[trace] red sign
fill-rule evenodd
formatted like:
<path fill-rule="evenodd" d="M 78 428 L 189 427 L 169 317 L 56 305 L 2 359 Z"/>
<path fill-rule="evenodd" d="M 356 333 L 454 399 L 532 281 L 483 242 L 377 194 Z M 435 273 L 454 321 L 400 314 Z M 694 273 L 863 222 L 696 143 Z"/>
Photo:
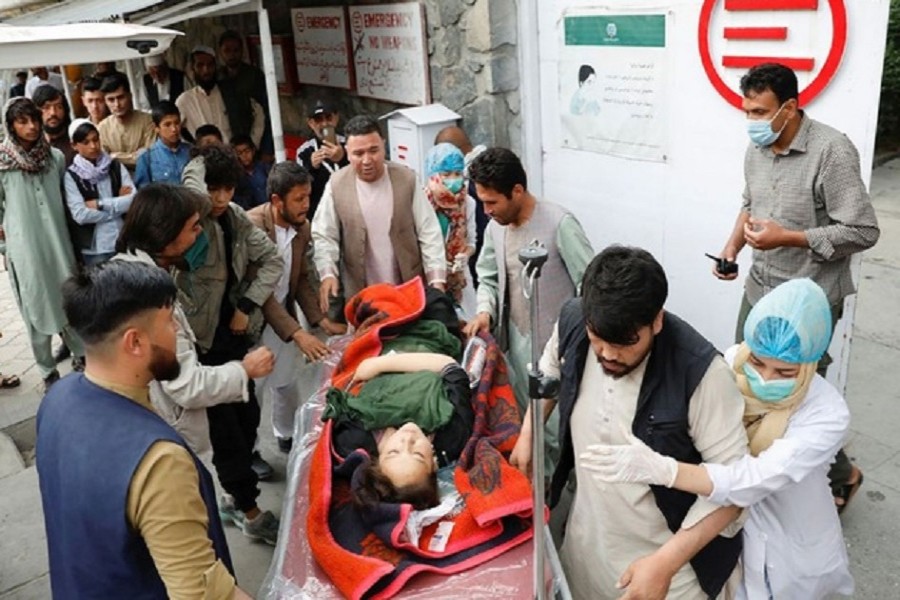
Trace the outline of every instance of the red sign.
<path fill-rule="evenodd" d="M 725 100 L 737 108 L 742 108 L 742 97 L 728 86 L 722 78 L 719 68 L 747 70 L 755 65 L 767 62 L 777 62 L 795 70 L 814 73 L 812 80 L 800 93 L 799 101 L 802 107 L 807 105 L 827 86 L 839 67 L 846 44 L 847 28 L 847 15 L 843 0 L 704 0 L 700 16 L 698 33 L 700 57 L 707 76 L 714 87 Z M 777 15 L 786 11 L 806 11 L 817 12 L 826 4 L 831 11 L 832 39 L 825 62 L 820 67 L 813 56 L 795 55 L 799 51 L 811 49 L 790 47 L 789 28 L 777 22 Z M 720 37 L 729 41 L 744 41 L 783 42 L 787 47 L 784 55 L 776 56 L 753 53 L 736 55 L 728 53 L 713 57 L 710 40 Z M 747 13 L 758 14 L 773 13 L 773 24 L 764 26 L 756 26 L 759 19 L 755 16 L 752 26 L 742 26 L 741 17 Z M 719 30 L 711 30 L 714 11 L 721 11 L 728 25 Z"/>

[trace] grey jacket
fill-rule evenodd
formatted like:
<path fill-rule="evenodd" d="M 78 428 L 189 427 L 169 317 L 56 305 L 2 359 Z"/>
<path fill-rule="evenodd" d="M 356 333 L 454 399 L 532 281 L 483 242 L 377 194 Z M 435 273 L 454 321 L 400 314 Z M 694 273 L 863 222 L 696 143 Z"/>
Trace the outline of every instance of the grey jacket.
<path fill-rule="evenodd" d="M 179 376 L 174 380 L 163 382 L 153 381 L 150 385 L 150 399 L 158 414 L 178 432 L 198 456 L 208 463 L 211 459 L 211 448 L 206 408 L 225 403 L 247 401 L 249 397 L 247 389 L 248 375 L 239 361 L 232 361 L 220 366 L 205 366 L 199 363 L 195 345 L 197 340 L 180 305 L 177 301 L 174 306 L 174 319 L 176 323 L 176 357 L 181 368 Z M 146 252 L 119 253 L 112 259 L 139 262 L 155 265 L 155 261 Z"/>
<path fill-rule="evenodd" d="M 271 295 L 283 271 L 283 261 L 276 246 L 262 230 L 253 225 L 242 208 L 231 202 L 225 213 L 233 232 L 231 265 L 225 265 L 226 254 L 222 229 L 213 217 L 207 216 L 200 221 L 209 241 L 209 251 L 204 266 L 193 272 L 178 271 L 175 281 L 179 289 L 179 300 L 194 332 L 201 352 L 210 350 L 220 316 L 221 302 L 230 302 L 235 306 L 244 297 L 257 307 L 250 313 L 249 337 L 258 338 L 264 325 L 263 313 L 260 309 Z M 188 164 L 181 178 L 185 185 L 202 193 L 207 193 L 204 181 L 205 168 L 199 156 Z M 238 283 L 232 290 L 226 290 L 229 267 Z"/>

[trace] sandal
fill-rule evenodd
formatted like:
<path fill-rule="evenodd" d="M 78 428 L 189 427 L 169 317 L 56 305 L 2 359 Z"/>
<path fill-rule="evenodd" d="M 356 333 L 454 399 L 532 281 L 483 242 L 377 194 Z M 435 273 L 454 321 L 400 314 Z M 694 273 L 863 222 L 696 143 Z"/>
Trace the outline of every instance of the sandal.
<path fill-rule="evenodd" d="M 858 474 L 857 480 L 852 483 L 849 482 L 841 485 L 833 489 L 835 499 L 843 499 L 843 504 L 836 505 L 838 514 L 842 514 L 863 483 L 864 479 L 862 471 L 858 469 L 855 465 L 852 470 Z"/>
<path fill-rule="evenodd" d="M 19 386 L 21 382 L 20 378 L 16 375 L 11 375 L 5 376 L 0 373 L 0 389 L 14 388 Z"/>

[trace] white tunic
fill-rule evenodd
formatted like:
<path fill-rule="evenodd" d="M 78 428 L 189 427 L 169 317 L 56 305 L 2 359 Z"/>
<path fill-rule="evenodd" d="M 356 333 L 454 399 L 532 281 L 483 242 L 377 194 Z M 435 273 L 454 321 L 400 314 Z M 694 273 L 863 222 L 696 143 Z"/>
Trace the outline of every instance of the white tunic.
<path fill-rule="evenodd" d="M 785 434 L 757 457 L 748 456 L 728 466 L 711 464 L 705 465 L 715 488 L 709 499 L 715 503 L 749 506 L 749 517 L 744 529 L 744 547 L 743 552 L 744 580 L 738 598 L 768 598 L 765 577 L 767 573 L 773 598 L 815 600 L 837 593 L 849 595 L 853 592 L 853 580 L 849 572 L 846 550 L 827 475 L 830 464 L 843 443 L 850 421 L 849 411 L 840 392 L 817 374 L 811 383 L 806 398 L 789 420 Z M 729 364 L 733 363 L 736 346 L 725 353 Z"/>

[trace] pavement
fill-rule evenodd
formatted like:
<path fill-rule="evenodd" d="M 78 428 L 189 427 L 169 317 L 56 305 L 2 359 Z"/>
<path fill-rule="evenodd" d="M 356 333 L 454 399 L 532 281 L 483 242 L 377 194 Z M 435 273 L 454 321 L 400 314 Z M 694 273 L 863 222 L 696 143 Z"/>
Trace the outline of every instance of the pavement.
<path fill-rule="evenodd" d="M 873 170 L 871 193 L 882 231 L 880 242 L 863 257 L 846 392 L 853 420 L 846 450 L 866 475 L 863 486 L 841 519 L 856 585 L 855 599 L 900 599 L 900 573 L 896 559 L 900 537 L 900 388 L 891 374 L 900 366 L 900 311 L 896 305 L 900 294 L 900 158 L 893 158 Z M 36 469 L 33 464 L 34 419 L 40 400 L 40 380 L 7 278 L 0 275 L 0 368 L 4 374 L 20 374 L 22 387 L 0 391 L 0 600 L 42 600 L 50 597 L 46 546 Z M 274 549 L 249 540 L 233 527 L 225 527 L 240 587 L 255 595 L 265 578 Z M 280 514 L 284 489 L 286 456 L 278 451 L 269 427 L 261 427 L 260 450 L 277 472 L 273 481 L 261 483 L 260 506 Z M 267 407 L 263 407 L 263 423 L 269 422 Z"/>

